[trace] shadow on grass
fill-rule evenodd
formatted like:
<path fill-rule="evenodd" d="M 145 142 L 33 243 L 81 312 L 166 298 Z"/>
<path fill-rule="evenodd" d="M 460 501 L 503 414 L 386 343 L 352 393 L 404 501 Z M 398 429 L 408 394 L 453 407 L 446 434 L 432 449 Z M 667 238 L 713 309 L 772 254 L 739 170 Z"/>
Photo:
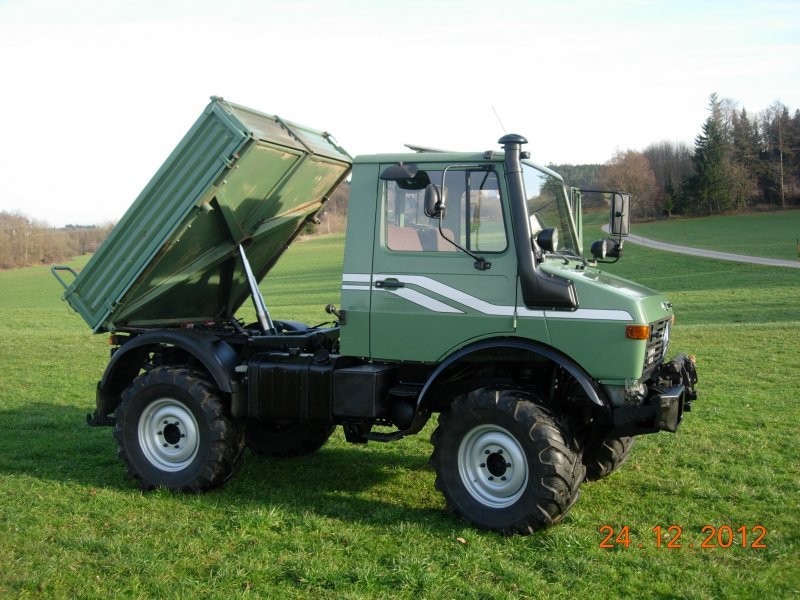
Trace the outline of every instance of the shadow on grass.
<path fill-rule="evenodd" d="M 87 425 L 85 417 L 87 411 L 74 407 L 38 402 L 14 409 L 0 410 L 0 474 L 11 475 L 17 474 L 63 482 L 73 482 L 95 487 L 124 488 L 125 483 L 120 476 L 120 464 L 115 455 L 115 445 L 109 429 L 92 428 Z"/>
<path fill-rule="evenodd" d="M 432 521 L 440 526 L 450 519 L 440 505 L 430 506 L 427 496 L 422 503 L 416 494 L 433 490 L 433 472 L 427 468 L 427 457 L 414 454 L 405 454 L 403 448 L 396 447 L 392 453 L 371 454 L 365 448 L 326 446 L 313 455 L 288 459 L 273 459 L 248 455 L 242 470 L 219 494 L 230 497 L 237 506 L 279 508 L 299 519 L 308 514 L 345 521 L 385 526 L 411 520 L 418 522 Z M 429 507 L 420 506 L 427 503 Z"/>
<path fill-rule="evenodd" d="M 450 527 L 458 522 L 443 511 L 438 500 L 425 499 L 431 508 L 421 507 L 417 494 L 425 490 L 438 497 L 432 490 L 434 475 L 427 465 L 428 456 L 402 442 L 388 445 L 374 443 L 365 447 L 343 446 L 344 442 L 337 434 L 331 442 L 312 456 L 286 459 L 273 459 L 253 456 L 248 450 L 242 468 L 226 486 L 195 498 L 211 508 L 227 502 L 245 509 L 280 508 L 300 520 L 308 513 L 324 517 L 383 526 L 410 520 L 425 521 L 431 520 L 439 526 Z M 92 428 L 86 425 L 85 412 L 77 408 L 36 402 L 24 408 L 0 410 L 0 475 L 20 475 L 63 483 L 69 482 L 94 488 L 104 488 L 124 493 L 139 494 L 138 487 L 124 475 L 123 463 L 116 457 L 116 444 L 110 428 Z"/>

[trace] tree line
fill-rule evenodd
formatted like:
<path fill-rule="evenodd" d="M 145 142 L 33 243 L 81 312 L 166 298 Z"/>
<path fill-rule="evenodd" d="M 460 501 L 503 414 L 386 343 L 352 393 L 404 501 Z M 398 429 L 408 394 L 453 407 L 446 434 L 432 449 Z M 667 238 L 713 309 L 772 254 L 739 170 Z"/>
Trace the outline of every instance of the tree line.
<path fill-rule="evenodd" d="M 72 257 L 95 252 L 112 228 L 114 224 L 98 225 L 68 225 L 62 228 L 54 228 L 45 223 L 30 219 L 22 214 L 0 211 L 0 271 L 34 265 L 50 265 L 67 260 Z M 320 215 L 320 223 L 309 226 L 307 233 L 328 233 L 344 231 L 349 195 L 349 182 L 343 182 L 332 194 Z"/>
<path fill-rule="evenodd" d="M 731 99 L 720 99 L 716 93 L 709 98 L 709 114 L 691 148 L 686 143 L 665 141 L 653 143 L 642 151 L 627 150 L 618 152 L 606 165 L 581 165 L 574 168 L 564 164 L 559 167 L 570 185 L 623 190 L 631 193 L 633 216 L 642 219 L 650 219 L 683 215 L 699 216 L 766 206 L 784 209 L 800 204 L 800 109 L 791 114 L 789 108 L 777 101 L 753 117 Z M 594 180 L 586 180 L 595 166 Z M 577 183 L 570 179 L 571 174 L 582 180 Z"/>
<path fill-rule="evenodd" d="M 73 257 L 95 252 L 112 228 L 114 224 L 98 225 L 68 225 L 62 228 L 55 228 L 15 212 L 0 211 L 0 271 L 34 265 L 50 265 L 68 260 Z M 328 233 L 344 231 L 349 195 L 349 182 L 343 182 L 332 194 L 320 215 L 320 223 L 309 226 L 307 233 Z"/>
<path fill-rule="evenodd" d="M 1 211 L 0 216 L 0 269 L 9 269 L 40 264 L 49 265 L 66 260 L 74 256 L 94 252 L 111 229 L 113 225 L 95 226 L 68 225 L 62 228 L 53 228 L 46 224 L 29 219 L 23 215 Z"/>

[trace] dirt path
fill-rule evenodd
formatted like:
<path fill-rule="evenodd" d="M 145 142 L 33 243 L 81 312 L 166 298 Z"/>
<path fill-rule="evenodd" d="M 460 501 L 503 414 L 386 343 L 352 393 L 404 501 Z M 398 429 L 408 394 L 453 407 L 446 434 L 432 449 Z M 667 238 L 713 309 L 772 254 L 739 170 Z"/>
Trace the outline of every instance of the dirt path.
<path fill-rule="evenodd" d="M 745 263 L 794 268 L 800 268 L 800 262 L 787 260 L 751 256 L 708 250 L 666 243 L 631 234 L 625 240 L 631 243 L 659 250 L 723 260 Z M 607 231 L 607 225 L 602 228 Z"/>

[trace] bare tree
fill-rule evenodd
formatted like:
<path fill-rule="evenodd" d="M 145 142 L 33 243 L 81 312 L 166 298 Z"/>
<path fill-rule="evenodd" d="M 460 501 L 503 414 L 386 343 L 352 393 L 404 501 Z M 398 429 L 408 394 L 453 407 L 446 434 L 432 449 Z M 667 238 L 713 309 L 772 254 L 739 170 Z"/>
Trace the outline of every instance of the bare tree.
<path fill-rule="evenodd" d="M 694 171 L 691 148 L 686 144 L 682 142 L 661 141 L 652 144 L 645 149 L 643 153 L 649 161 L 654 174 L 657 186 L 657 201 L 667 216 L 672 216 L 672 212 L 678 208 L 678 202 L 682 195 L 684 182 Z"/>
<path fill-rule="evenodd" d="M 784 163 L 784 158 L 787 151 L 785 144 L 785 136 L 790 120 L 788 109 L 785 105 L 777 101 L 761 113 L 761 120 L 765 153 L 768 164 L 768 171 L 782 208 L 786 209 L 786 193 Z"/>
<path fill-rule="evenodd" d="M 598 182 L 604 187 L 627 192 L 631 194 L 632 214 L 637 217 L 644 218 L 654 218 L 659 214 L 658 199 L 658 188 L 653 170 L 648 159 L 643 153 L 631 150 L 616 153 L 613 159 L 601 168 L 598 174 Z"/>
<path fill-rule="evenodd" d="M 102 226 L 76 226 L 70 225 L 64 228 L 53 228 L 45 223 L 31 220 L 21 214 L 4 212 L 0 212 L 0 269 L 9 269 L 38 264 L 51 264 L 58 261 L 62 261 L 70 257 L 95 251 L 114 225 L 110 224 Z"/>

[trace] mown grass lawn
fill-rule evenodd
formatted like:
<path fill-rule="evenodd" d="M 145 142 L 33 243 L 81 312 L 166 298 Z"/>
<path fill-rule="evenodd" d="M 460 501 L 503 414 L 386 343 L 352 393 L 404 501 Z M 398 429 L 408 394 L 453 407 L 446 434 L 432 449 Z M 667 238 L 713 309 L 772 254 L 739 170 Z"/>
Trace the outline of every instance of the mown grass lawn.
<path fill-rule="evenodd" d="M 637 235 L 675 244 L 741 254 L 788 260 L 800 260 L 800 210 L 789 210 L 785 211 L 765 212 L 686 219 L 674 219 L 634 225 L 634 231 Z"/>
<path fill-rule="evenodd" d="M 795 598 L 800 591 L 800 458 L 798 400 L 800 394 L 799 273 L 789 269 L 763 268 L 662 253 L 630 245 L 613 271 L 669 293 L 678 315 L 671 348 L 698 355 L 701 397 L 677 433 L 641 437 L 627 464 L 608 479 L 584 485 L 582 497 L 562 524 L 530 536 L 507 538 L 478 531 L 447 514 L 428 465 L 430 424 L 423 434 L 389 445 L 348 446 L 339 432 L 315 456 L 281 461 L 248 456 L 238 476 L 221 490 L 199 496 L 139 492 L 124 476 L 109 428 L 87 428 L 83 416 L 93 409 L 94 387 L 109 357 L 105 336 L 94 336 L 60 298 L 61 288 L 43 267 L 0 274 L 0 597 L 264 598 L 523 598 L 528 597 Z M 274 316 L 311 322 L 325 321 L 324 304 L 338 301 L 343 237 L 327 236 L 296 244 L 262 286 Z M 738 533 L 731 547 L 701 548 L 703 526 L 746 528 L 747 548 Z M 605 524 L 617 531 L 628 525 L 632 544 L 600 549 Z M 756 526 L 766 527 L 765 548 L 750 548 Z M 664 528 L 663 548 L 656 548 L 656 526 Z M 680 540 L 666 534 L 672 525 L 683 528 Z M 599 230 L 587 232 L 587 241 L 600 236 Z M 666 548 L 668 538 L 681 548 Z"/>

